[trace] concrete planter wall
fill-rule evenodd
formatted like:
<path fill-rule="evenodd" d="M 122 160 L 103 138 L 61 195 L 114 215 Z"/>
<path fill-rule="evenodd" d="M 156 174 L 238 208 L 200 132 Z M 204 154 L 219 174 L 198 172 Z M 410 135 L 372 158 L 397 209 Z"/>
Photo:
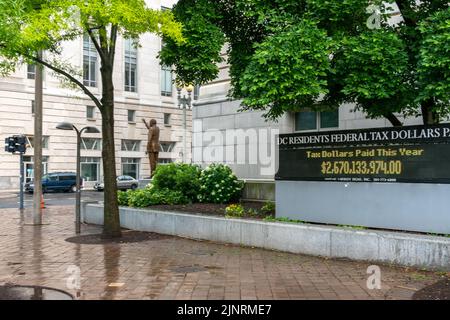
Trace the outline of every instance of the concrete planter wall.
<path fill-rule="evenodd" d="M 282 251 L 334 258 L 345 258 L 420 267 L 450 271 L 450 238 L 367 230 L 357 230 L 334 227 L 283 223 L 274 223 L 246 220 L 167 212 L 147 209 L 139 209 L 120 207 L 121 225 L 125 228 L 136 230 L 153 232 L 189 238 L 198 239 L 278 250 Z M 103 225 L 103 206 L 99 204 L 83 203 L 82 210 L 82 218 L 85 223 Z"/>

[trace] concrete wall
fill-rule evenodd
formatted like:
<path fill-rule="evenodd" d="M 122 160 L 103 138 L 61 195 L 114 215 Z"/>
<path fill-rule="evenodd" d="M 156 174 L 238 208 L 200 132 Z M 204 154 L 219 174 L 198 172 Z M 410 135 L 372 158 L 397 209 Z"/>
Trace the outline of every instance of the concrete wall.
<path fill-rule="evenodd" d="M 445 234 L 450 234 L 450 185 L 399 183 L 353 183 L 331 182 L 295 181 L 276 181 L 276 213 L 278 217 L 287 217 L 292 219 L 313 222 L 371 227 Z"/>
<path fill-rule="evenodd" d="M 245 184 L 242 193 L 242 200 L 263 201 L 275 201 L 275 182 L 268 180 L 245 180 Z"/>
<path fill-rule="evenodd" d="M 120 208 L 121 225 L 125 228 L 136 230 L 161 233 L 189 238 L 206 240 L 271 249 L 289 252 L 335 258 L 345 258 L 403 265 L 440 269 L 450 271 L 450 238 L 426 236 L 393 232 L 371 231 L 373 230 L 358 231 L 350 229 L 324 226 L 264 222 L 249 220 L 235 219 L 167 212 L 145 209 L 125 208 Z M 103 225 L 103 205 L 83 203 L 82 210 L 83 221 L 92 224 Z"/>

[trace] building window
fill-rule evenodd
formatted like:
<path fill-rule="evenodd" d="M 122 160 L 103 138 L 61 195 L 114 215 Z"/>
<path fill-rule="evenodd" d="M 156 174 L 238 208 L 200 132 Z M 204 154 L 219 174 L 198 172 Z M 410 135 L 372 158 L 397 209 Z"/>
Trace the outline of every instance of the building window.
<path fill-rule="evenodd" d="M 159 164 L 169 164 L 173 162 L 173 159 L 167 158 L 159 158 L 158 161 Z"/>
<path fill-rule="evenodd" d="M 170 126 L 171 114 L 169 113 L 164 113 L 164 125 L 166 126 Z"/>
<path fill-rule="evenodd" d="M 131 123 L 135 123 L 136 121 L 136 111 L 134 110 L 128 110 L 128 122 Z"/>
<path fill-rule="evenodd" d="M 34 136 L 26 136 L 27 142 L 27 148 L 34 148 Z M 47 136 L 43 136 L 42 139 L 42 148 L 44 149 L 48 149 L 49 147 L 49 137 Z"/>
<path fill-rule="evenodd" d="M 93 106 L 87 106 L 86 109 L 86 118 L 89 120 L 94 120 L 95 118 L 95 107 Z"/>
<path fill-rule="evenodd" d="M 138 91 L 137 90 L 137 49 L 133 42 L 133 40 L 129 39 L 125 39 L 125 91 L 134 92 Z"/>
<path fill-rule="evenodd" d="M 122 175 L 125 175 L 130 176 L 136 179 L 139 179 L 139 169 L 140 159 L 136 158 L 122 158 Z"/>
<path fill-rule="evenodd" d="M 160 152 L 172 152 L 174 148 L 175 144 L 175 142 L 160 142 Z"/>
<path fill-rule="evenodd" d="M 99 173 L 100 175 L 100 158 L 92 157 L 81 157 L 80 165 L 81 167 L 81 176 L 84 181 L 92 182 L 96 182 L 100 180 Z"/>
<path fill-rule="evenodd" d="M 27 78 L 30 79 L 35 79 L 36 73 L 36 65 L 34 64 L 28 64 L 27 67 Z"/>
<path fill-rule="evenodd" d="M 25 183 L 29 182 L 34 179 L 34 160 L 32 156 L 25 156 L 23 157 L 24 165 L 24 170 L 23 174 L 25 178 Z M 47 156 L 43 156 L 42 159 L 42 172 L 45 176 L 48 172 L 48 167 L 49 157 Z"/>
<path fill-rule="evenodd" d="M 295 114 L 295 131 L 303 131 L 323 129 L 334 128 L 339 128 L 339 110 L 334 110 L 332 111 L 324 111 L 320 112 L 310 111 L 305 111 L 299 112 Z"/>
<path fill-rule="evenodd" d="M 81 141 L 81 149 L 86 150 L 101 150 L 101 139 L 97 138 L 82 138 Z"/>
<path fill-rule="evenodd" d="M 161 68 L 161 95 L 164 96 L 172 96 L 172 90 L 173 84 L 172 71 L 171 67 L 163 65 Z"/>
<path fill-rule="evenodd" d="M 83 81 L 84 85 L 92 87 L 96 87 L 97 85 L 96 81 L 97 63 L 97 51 L 94 44 L 92 40 L 89 36 L 85 34 L 83 38 Z"/>
<path fill-rule="evenodd" d="M 131 151 L 136 152 L 140 151 L 140 141 L 138 140 L 122 140 L 121 146 L 121 150 L 124 151 Z"/>

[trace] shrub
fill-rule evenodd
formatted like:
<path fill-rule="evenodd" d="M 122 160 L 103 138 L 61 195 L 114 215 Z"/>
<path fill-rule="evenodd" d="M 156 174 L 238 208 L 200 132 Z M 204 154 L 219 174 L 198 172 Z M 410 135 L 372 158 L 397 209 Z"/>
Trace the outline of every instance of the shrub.
<path fill-rule="evenodd" d="M 118 191 L 118 205 L 121 206 L 128 206 L 129 191 Z"/>
<path fill-rule="evenodd" d="M 158 166 L 152 181 L 154 188 L 158 190 L 162 190 L 167 189 L 180 192 L 191 201 L 195 201 L 197 197 L 197 193 L 200 188 L 200 180 L 199 180 L 201 171 L 199 166 L 179 163 L 172 163 L 170 164 Z"/>
<path fill-rule="evenodd" d="M 181 204 L 185 204 L 189 202 L 189 199 L 180 192 L 167 189 L 146 188 L 144 189 L 128 192 L 128 205 L 132 207 L 148 207 L 152 205 L 158 205 L 163 204 L 170 205 Z"/>
<path fill-rule="evenodd" d="M 223 164 L 212 164 L 204 169 L 201 173 L 200 178 L 200 189 L 198 193 L 198 199 L 200 202 L 219 203 L 227 203 L 239 200 L 243 186 L 243 182 L 239 181 L 230 168 Z"/>
<path fill-rule="evenodd" d="M 238 204 L 231 204 L 225 208 L 225 217 L 243 217 L 245 212 L 245 211 L 242 205 Z"/>
<path fill-rule="evenodd" d="M 265 214 L 271 214 L 275 213 L 275 203 L 271 201 L 267 201 L 261 208 L 261 211 Z"/>

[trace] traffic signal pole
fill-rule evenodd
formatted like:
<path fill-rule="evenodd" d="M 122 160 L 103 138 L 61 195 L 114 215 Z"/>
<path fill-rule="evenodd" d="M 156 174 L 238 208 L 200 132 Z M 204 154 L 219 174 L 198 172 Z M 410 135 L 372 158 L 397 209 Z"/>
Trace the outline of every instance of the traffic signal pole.
<path fill-rule="evenodd" d="M 24 165 L 23 158 L 23 154 L 21 151 L 20 156 L 20 183 L 19 202 L 19 209 L 24 209 Z"/>
<path fill-rule="evenodd" d="M 5 151 L 14 154 L 19 153 L 20 157 L 20 172 L 19 174 L 20 180 L 19 205 L 19 209 L 24 209 L 24 167 L 23 156 L 26 152 L 26 137 L 23 135 L 16 135 L 16 136 L 5 138 Z"/>

